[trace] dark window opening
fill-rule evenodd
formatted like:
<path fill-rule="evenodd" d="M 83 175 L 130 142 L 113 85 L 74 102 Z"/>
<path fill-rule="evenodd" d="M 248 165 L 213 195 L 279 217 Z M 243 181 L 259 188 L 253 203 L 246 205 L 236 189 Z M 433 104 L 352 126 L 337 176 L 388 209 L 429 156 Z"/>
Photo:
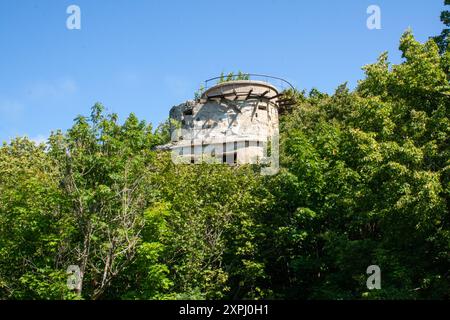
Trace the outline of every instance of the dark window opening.
<path fill-rule="evenodd" d="M 223 150 L 222 159 L 222 163 L 226 163 L 226 143 L 223 143 Z"/>

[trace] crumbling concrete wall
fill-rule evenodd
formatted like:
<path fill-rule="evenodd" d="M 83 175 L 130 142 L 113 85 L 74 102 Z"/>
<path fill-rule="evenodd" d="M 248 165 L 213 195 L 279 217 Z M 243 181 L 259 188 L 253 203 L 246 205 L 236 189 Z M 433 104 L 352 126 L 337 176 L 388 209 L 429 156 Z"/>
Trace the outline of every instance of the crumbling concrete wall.
<path fill-rule="evenodd" d="M 219 84 L 205 91 L 197 101 L 188 101 L 172 108 L 170 112 L 172 140 L 168 148 L 180 158 L 180 162 L 188 163 L 211 162 L 224 162 L 232 164 L 258 163 L 263 161 L 266 155 L 265 149 L 270 143 L 270 138 L 278 134 L 278 111 L 277 100 L 278 92 L 276 88 L 267 83 L 259 81 L 242 80 L 240 81 L 231 81 Z"/>

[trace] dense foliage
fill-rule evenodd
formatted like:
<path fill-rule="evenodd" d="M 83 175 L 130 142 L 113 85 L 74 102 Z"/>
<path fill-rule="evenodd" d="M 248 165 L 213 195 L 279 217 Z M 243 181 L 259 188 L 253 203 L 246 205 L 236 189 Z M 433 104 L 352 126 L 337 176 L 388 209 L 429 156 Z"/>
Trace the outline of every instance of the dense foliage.
<path fill-rule="evenodd" d="M 434 39 L 438 45 L 440 50 L 440 53 L 444 53 L 447 51 L 449 43 L 450 29 L 450 11 L 446 10 L 444 10 L 441 14 L 440 18 L 442 23 L 446 26 L 445 27 L 439 36 L 434 37 Z M 444 2 L 446 6 L 450 5 L 450 0 L 444 0 Z"/>
<path fill-rule="evenodd" d="M 115 114 L 106 115 L 101 104 L 95 104 L 89 117 L 78 116 L 70 131 L 52 133 L 47 144 L 36 145 L 25 138 L 19 138 L 0 148 L 0 299 L 284 299 L 413 299 L 450 298 L 450 119 L 449 53 L 431 40 L 424 44 L 418 43 L 410 32 L 406 32 L 399 43 L 404 59 L 403 64 L 390 66 L 386 52 L 374 64 L 363 67 L 367 75 L 353 92 L 342 84 L 332 96 L 313 89 L 310 93 L 288 92 L 298 102 L 292 111 L 281 118 L 281 170 L 276 176 L 261 176 L 253 166 L 230 167 L 226 165 L 174 165 L 166 152 L 153 151 L 155 146 L 168 141 L 167 126 L 161 126 L 157 131 L 131 114 L 122 125 Z M 381 266 L 382 290 L 368 290 L 366 268 L 374 264 Z M 82 287 L 74 291 L 68 290 L 66 268 L 77 264 L 81 269 Z"/>

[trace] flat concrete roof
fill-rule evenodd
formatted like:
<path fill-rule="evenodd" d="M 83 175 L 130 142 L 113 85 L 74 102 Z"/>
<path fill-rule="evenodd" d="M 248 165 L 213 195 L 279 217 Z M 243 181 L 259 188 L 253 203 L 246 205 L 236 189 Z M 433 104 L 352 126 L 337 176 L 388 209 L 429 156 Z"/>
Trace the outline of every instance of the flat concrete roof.
<path fill-rule="evenodd" d="M 269 88 L 273 90 L 278 94 L 279 92 L 277 88 L 273 85 L 267 82 L 256 80 L 234 80 L 230 81 L 226 81 L 213 86 L 209 88 L 202 94 L 202 98 L 208 97 L 207 96 L 210 91 L 216 90 L 221 87 L 227 86 L 231 86 L 235 85 L 240 87 L 247 86 L 261 86 Z"/>

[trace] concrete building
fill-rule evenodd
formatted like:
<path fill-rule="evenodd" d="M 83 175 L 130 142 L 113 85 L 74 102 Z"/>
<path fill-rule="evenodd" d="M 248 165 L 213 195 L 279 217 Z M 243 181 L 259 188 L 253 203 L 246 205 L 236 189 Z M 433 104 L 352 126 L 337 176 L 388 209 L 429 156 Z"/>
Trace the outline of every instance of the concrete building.
<path fill-rule="evenodd" d="M 159 148 L 172 150 L 172 159 L 178 163 L 198 163 L 205 162 L 212 163 L 247 164 L 268 163 L 272 152 L 278 149 L 278 143 L 274 144 L 274 137 L 278 142 L 278 108 L 281 95 L 276 87 L 268 82 L 251 80 L 235 80 L 219 83 L 209 88 L 200 95 L 197 100 L 191 101 L 175 106 L 170 110 L 171 130 L 171 143 Z"/>

